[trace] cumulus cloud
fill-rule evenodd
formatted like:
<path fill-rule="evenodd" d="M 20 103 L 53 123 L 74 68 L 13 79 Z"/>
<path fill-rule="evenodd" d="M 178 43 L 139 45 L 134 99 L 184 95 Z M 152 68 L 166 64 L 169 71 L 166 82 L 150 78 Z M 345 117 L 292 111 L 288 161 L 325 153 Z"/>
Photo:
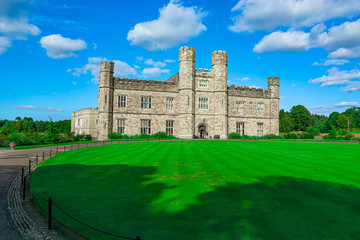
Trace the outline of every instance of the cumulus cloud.
<path fill-rule="evenodd" d="M 154 60 L 150 58 L 151 59 L 146 59 L 145 62 L 145 64 L 150 65 L 156 67 L 161 67 L 159 68 L 164 67 L 166 66 L 166 63 L 159 61 L 155 62 Z"/>
<path fill-rule="evenodd" d="M 357 47 L 356 47 L 348 49 L 344 48 L 340 48 L 335 51 L 331 52 L 328 56 L 328 57 L 333 58 L 343 58 L 350 59 L 359 58 L 360 56 L 360 46 L 359 46 Z"/>
<path fill-rule="evenodd" d="M 348 61 L 350 60 L 342 59 L 329 59 L 322 63 L 316 62 L 315 62 L 311 65 L 316 66 L 320 66 L 324 65 L 322 66 L 338 65 L 343 65 L 350 62 Z"/>
<path fill-rule="evenodd" d="M 0 55 L 7 51 L 7 48 L 10 47 L 11 47 L 11 43 L 9 39 L 5 37 L 0 36 Z"/>
<path fill-rule="evenodd" d="M 55 59 L 62 58 L 66 58 L 76 56 L 76 52 L 85 49 L 87 46 L 85 42 L 83 40 L 79 39 L 72 39 L 63 37 L 59 34 L 52 34 L 54 35 L 49 35 L 41 38 L 40 43 L 43 48 L 46 49 L 47 53 L 48 56 Z"/>
<path fill-rule="evenodd" d="M 350 80 L 356 79 L 360 79 L 360 71 L 357 69 L 340 71 L 338 68 L 334 67 L 328 70 L 328 75 L 324 75 L 321 77 L 309 80 L 310 83 L 321 83 L 321 86 L 342 85 L 347 85 L 343 90 L 343 91 L 348 92 L 356 92 L 360 90 L 358 82 L 353 82 Z"/>
<path fill-rule="evenodd" d="M 259 53 L 263 53 L 272 51 L 293 52 L 297 52 L 301 51 L 308 50 L 310 46 L 310 34 L 300 31 L 295 31 L 291 30 L 286 32 L 277 31 L 265 36 L 259 43 L 255 45 L 253 51 Z"/>
<path fill-rule="evenodd" d="M 157 67 L 153 67 L 155 68 L 147 68 L 143 69 L 142 74 L 146 77 L 155 77 L 159 76 L 163 73 L 168 73 L 171 71 L 168 69 L 161 69 Z"/>
<path fill-rule="evenodd" d="M 169 59 L 164 60 L 165 63 L 173 63 L 177 60 Z"/>
<path fill-rule="evenodd" d="M 107 61 L 107 59 L 102 57 L 91 57 L 89 58 L 88 59 L 88 63 L 83 66 L 83 67 L 79 68 L 69 69 L 72 71 L 67 70 L 67 72 L 71 72 L 74 76 L 80 77 L 83 74 L 90 74 L 94 77 L 90 81 L 97 85 L 100 74 L 100 62 L 103 61 Z M 128 64 L 119 60 L 113 60 L 114 64 L 114 76 L 123 76 L 136 75 L 137 71 Z"/>
<path fill-rule="evenodd" d="M 36 106 L 28 105 L 20 105 L 18 106 L 13 106 L 14 109 L 32 110 L 43 111 L 54 111 L 58 112 L 61 111 L 65 111 L 62 109 L 57 109 L 50 107 L 44 108 Z"/>
<path fill-rule="evenodd" d="M 344 101 L 339 103 L 327 105 L 323 105 L 311 106 L 307 108 L 310 110 L 314 113 L 322 114 L 326 113 L 330 113 L 337 109 L 339 109 L 355 107 L 359 106 L 359 103 L 357 102 L 346 102 Z"/>
<path fill-rule="evenodd" d="M 181 3 L 174 1 L 170 1 L 170 3 L 159 10 L 159 18 L 154 20 L 136 24 L 128 33 L 127 40 L 130 41 L 131 45 L 137 45 L 148 50 L 153 51 L 168 49 L 181 43 L 185 43 L 191 38 L 197 36 L 202 32 L 206 30 L 206 26 L 201 23 L 202 18 L 206 15 L 203 11 L 195 6 L 191 7 L 184 7 Z"/>
<path fill-rule="evenodd" d="M 232 12 L 236 15 L 232 18 L 233 24 L 228 28 L 234 32 L 252 32 L 258 30 L 272 30 L 280 26 L 286 26 L 296 28 L 305 27 L 309 27 L 321 22 L 338 17 L 351 17 L 360 12 L 360 0 L 344 0 L 340 1 L 336 0 L 274 0 L 271 1 L 265 0 L 241 0 L 232 8 Z"/>
<path fill-rule="evenodd" d="M 29 23 L 27 18 L 16 18 L 0 17 L 0 33 L 6 36 L 16 39 L 26 40 L 28 35 L 37 35 L 41 33 L 40 29 L 36 26 L 32 24 Z"/>

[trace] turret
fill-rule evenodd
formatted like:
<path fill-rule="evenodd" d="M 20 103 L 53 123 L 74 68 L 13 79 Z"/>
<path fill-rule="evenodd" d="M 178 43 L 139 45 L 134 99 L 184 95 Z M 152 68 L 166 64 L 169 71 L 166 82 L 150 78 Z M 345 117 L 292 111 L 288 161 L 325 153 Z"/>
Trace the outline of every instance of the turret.
<path fill-rule="evenodd" d="M 179 127 L 180 125 L 179 133 L 179 137 L 184 138 L 192 138 L 194 134 L 195 108 L 195 100 L 194 102 L 195 94 L 195 49 L 191 47 L 181 47 L 179 50 L 179 113 Z"/>
<path fill-rule="evenodd" d="M 228 59 L 228 55 L 226 51 L 222 51 L 221 50 L 217 51 L 212 52 L 212 66 L 214 74 L 215 87 L 215 91 L 226 91 L 227 89 L 227 73 Z"/>
<path fill-rule="evenodd" d="M 269 77 L 268 80 L 268 88 L 270 92 L 270 133 L 272 133 L 278 135 L 279 133 L 279 77 Z"/>
<path fill-rule="evenodd" d="M 98 125 L 99 135 L 99 140 L 107 140 L 109 132 L 113 131 L 113 125 L 112 121 L 113 111 L 113 104 L 114 96 L 113 98 L 114 88 L 114 80 L 113 76 L 114 72 L 114 62 L 109 61 L 105 61 L 100 63 L 99 89 L 98 102 L 98 107 L 100 124 Z"/>
<path fill-rule="evenodd" d="M 214 88 L 213 101 L 215 102 L 214 107 L 214 126 L 215 124 L 214 130 L 214 134 L 220 136 L 220 138 L 225 139 L 227 138 L 228 130 L 228 117 L 227 119 L 228 111 L 228 107 L 227 84 L 227 75 L 228 55 L 226 51 L 219 50 L 212 53 L 212 68 L 214 79 Z"/>
<path fill-rule="evenodd" d="M 273 98 L 277 98 L 278 100 L 279 96 L 279 77 L 269 77 L 268 80 L 268 88 L 270 91 L 270 97 Z"/>

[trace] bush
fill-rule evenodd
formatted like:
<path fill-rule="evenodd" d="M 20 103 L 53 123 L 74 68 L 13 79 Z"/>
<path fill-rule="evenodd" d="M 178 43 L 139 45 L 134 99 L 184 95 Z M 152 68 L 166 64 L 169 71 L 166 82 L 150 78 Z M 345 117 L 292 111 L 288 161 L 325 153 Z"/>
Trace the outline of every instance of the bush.
<path fill-rule="evenodd" d="M 85 138 L 86 141 L 92 141 L 92 136 L 90 135 L 86 135 Z"/>
<path fill-rule="evenodd" d="M 267 139 L 283 139 L 283 137 L 279 135 L 273 134 L 268 134 L 266 135 L 265 135 Z"/>
<path fill-rule="evenodd" d="M 152 135 L 152 137 L 157 138 L 167 138 L 167 134 L 164 132 L 159 131 L 159 132 L 156 133 Z"/>
<path fill-rule="evenodd" d="M 131 138 L 127 135 L 125 134 L 120 137 L 123 139 L 127 139 Z"/>
<path fill-rule="evenodd" d="M 140 135 L 139 138 L 142 139 L 149 139 L 150 137 L 150 135 L 144 133 Z"/>
<path fill-rule="evenodd" d="M 308 127 L 306 130 L 307 133 L 312 134 L 315 136 L 321 135 L 320 134 L 320 130 L 318 128 L 312 127 Z"/>
<path fill-rule="evenodd" d="M 11 142 L 15 142 L 18 146 L 19 145 L 22 143 L 22 136 L 23 138 L 22 134 L 15 132 L 14 132 L 10 134 L 6 137 L 6 141 L 7 140 Z"/>
<path fill-rule="evenodd" d="M 352 140 L 354 137 L 355 136 L 351 133 L 349 133 L 343 137 L 345 138 L 343 139 L 348 140 Z"/>
<path fill-rule="evenodd" d="M 350 132 L 345 129 L 340 129 L 337 131 L 338 135 L 345 135 L 350 134 L 348 133 Z"/>
<path fill-rule="evenodd" d="M 241 135 L 235 132 L 233 132 L 228 135 L 228 139 L 240 139 L 241 136 L 239 136 Z"/>
<path fill-rule="evenodd" d="M 335 140 L 344 140 L 344 137 L 342 136 L 339 136 L 335 137 Z"/>
<path fill-rule="evenodd" d="M 304 133 L 300 135 L 300 139 L 314 139 L 314 134 L 310 133 Z"/>
<path fill-rule="evenodd" d="M 121 139 L 121 133 L 115 132 L 111 132 L 108 134 L 108 138 L 111 139 Z"/>
<path fill-rule="evenodd" d="M 287 139 L 297 139 L 298 137 L 298 135 L 294 133 L 288 133 L 284 135 L 284 138 Z"/>

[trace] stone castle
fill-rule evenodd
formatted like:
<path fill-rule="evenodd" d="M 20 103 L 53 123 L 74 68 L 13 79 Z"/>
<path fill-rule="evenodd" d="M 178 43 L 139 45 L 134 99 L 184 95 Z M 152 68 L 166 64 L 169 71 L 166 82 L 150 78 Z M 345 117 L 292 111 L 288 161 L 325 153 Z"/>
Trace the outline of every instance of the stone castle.
<path fill-rule="evenodd" d="M 212 53 L 212 69 L 195 68 L 195 49 L 191 47 L 180 47 L 179 52 L 179 72 L 165 81 L 143 80 L 113 77 L 114 63 L 110 61 L 101 62 L 99 82 L 98 108 L 88 108 L 72 112 L 71 125 L 72 131 L 78 134 L 89 134 L 99 140 L 107 140 L 109 132 L 118 132 L 129 135 L 153 134 L 159 131 L 165 132 L 180 138 L 214 138 L 226 139 L 229 133 L 236 132 L 242 135 L 259 136 L 270 134 L 279 134 L 279 77 L 268 77 L 268 89 L 252 88 L 245 86 L 237 87 L 233 84 L 228 88 L 227 79 L 228 53 L 224 51 L 216 51 Z"/>

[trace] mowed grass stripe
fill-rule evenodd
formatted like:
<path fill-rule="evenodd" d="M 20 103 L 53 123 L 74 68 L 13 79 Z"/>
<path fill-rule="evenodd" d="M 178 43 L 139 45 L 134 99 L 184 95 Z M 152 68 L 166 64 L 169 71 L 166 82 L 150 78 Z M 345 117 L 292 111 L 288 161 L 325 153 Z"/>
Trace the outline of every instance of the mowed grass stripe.
<path fill-rule="evenodd" d="M 359 145 L 333 144 L 329 145 L 314 143 L 235 142 L 225 141 L 199 141 L 177 142 L 149 142 L 113 145 L 78 150 L 61 154 L 43 164 L 35 172 L 31 182 L 41 195 L 51 196 L 67 210 L 88 223 L 110 232 L 132 236 L 139 234 L 146 239 L 190 239 L 248 239 L 253 240 L 268 239 L 355 239 L 360 233 L 360 221 L 358 212 L 360 195 L 358 186 L 359 182 L 355 174 L 359 174 Z M 57 212 L 58 219 L 90 239 L 105 239 L 101 235 L 76 224 Z"/>

